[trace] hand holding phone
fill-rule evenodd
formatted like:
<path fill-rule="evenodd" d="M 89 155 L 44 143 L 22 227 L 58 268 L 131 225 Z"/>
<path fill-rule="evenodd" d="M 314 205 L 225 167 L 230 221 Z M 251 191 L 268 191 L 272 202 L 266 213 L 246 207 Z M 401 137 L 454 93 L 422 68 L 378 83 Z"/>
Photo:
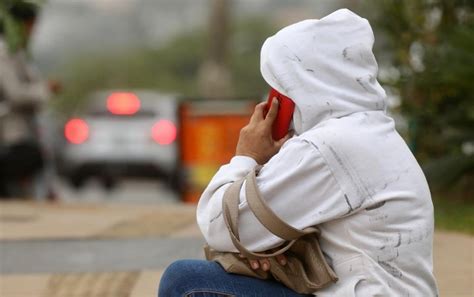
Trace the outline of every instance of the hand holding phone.
<path fill-rule="evenodd" d="M 292 136 L 287 133 L 291 122 L 294 107 L 294 103 L 288 98 L 284 98 L 277 92 L 271 92 L 269 100 L 256 105 L 255 110 L 250 119 L 249 124 L 241 129 L 236 149 L 236 156 L 245 156 L 253 158 L 258 164 L 263 165 L 276 154 L 287 140 Z M 268 101 L 272 104 L 268 105 Z M 275 104 L 277 102 L 280 104 Z"/>
<path fill-rule="evenodd" d="M 288 133 L 289 129 L 292 119 L 295 107 L 295 103 L 288 97 L 280 93 L 276 90 L 272 88 L 269 93 L 267 102 L 267 106 L 264 116 L 268 113 L 269 107 L 274 99 L 274 98 L 279 101 L 279 107 L 277 116 L 273 124 L 272 129 L 272 135 L 273 139 L 277 141 L 283 138 Z"/>

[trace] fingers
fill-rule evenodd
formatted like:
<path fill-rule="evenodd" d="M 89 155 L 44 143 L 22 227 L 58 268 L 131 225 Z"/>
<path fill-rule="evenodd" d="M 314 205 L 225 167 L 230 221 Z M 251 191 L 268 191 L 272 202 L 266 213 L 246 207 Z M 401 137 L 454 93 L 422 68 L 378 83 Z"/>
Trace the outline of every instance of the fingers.
<path fill-rule="evenodd" d="M 265 116 L 265 121 L 269 123 L 270 126 L 270 128 L 276 118 L 278 113 L 278 109 L 279 103 L 276 97 L 274 97 L 272 101 L 272 103 L 270 107 L 266 117 Z"/>
<path fill-rule="evenodd" d="M 271 267 L 270 261 L 266 258 L 265 259 L 255 260 L 248 260 L 250 265 L 253 270 L 257 270 L 261 268 L 264 271 L 269 271 Z M 279 264 L 283 266 L 287 264 L 287 259 L 285 255 L 281 254 L 282 255 L 278 255 L 275 257 Z M 240 255 L 238 255 L 242 258 L 246 258 L 244 256 Z"/>
<path fill-rule="evenodd" d="M 250 265 L 253 270 L 256 270 L 260 268 L 260 264 L 258 260 L 248 260 L 248 261 Z M 239 257 L 243 259 L 247 259 L 246 258 L 244 255 L 240 254 L 239 253 Z"/>
<path fill-rule="evenodd" d="M 268 259 L 262 259 L 260 260 L 249 260 L 250 265 L 253 270 L 256 270 L 260 268 L 264 271 L 269 271 L 270 269 L 270 263 Z"/>
<path fill-rule="evenodd" d="M 252 115 L 250 119 L 250 123 L 253 123 L 258 122 L 264 120 L 264 111 L 266 106 L 266 102 L 262 102 L 258 104 L 255 107 L 254 113 Z"/>
<path fill-rule="evenodd" d="M 283 254 L 279 254 L 281 255 L 278 255 L 275 257 L 278 262 L 279 263 L 284 266 L 285 265 L 287 264 L 287 259 L 285 255 Z"/>
<path fill-rule="evenodd" d="M 255 270 L 259 269 L 260 267 L 259 261 L 257 260 L 249 260 L 249 264 L 250 263 L 252 269 Z"/>
<path fill-rule="evenodd" d="M 261 259 L 263 260 L 259 260 L 260 264 L 260 267 L 265 271 L 269 271 L 270 269 L 270 263 L 268 259 Z"/>
<path fill-rule="evenodd" d="M 275 142 L 275 146 L 278 148 L 282 148 L 280 147 L 283 146 L 284 143 L 294 135 L 294 131 L 292 130 L 288 132 L 287 135 L 286 135 L 281 139 Z"/>

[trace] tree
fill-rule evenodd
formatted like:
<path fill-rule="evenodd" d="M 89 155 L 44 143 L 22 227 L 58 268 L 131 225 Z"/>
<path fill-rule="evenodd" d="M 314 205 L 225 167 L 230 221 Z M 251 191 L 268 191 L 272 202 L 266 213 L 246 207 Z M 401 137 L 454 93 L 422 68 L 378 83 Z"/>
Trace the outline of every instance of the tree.
<path fill-rule="evenodd" d="M 179 35 L 161 48 L 151 50 L 141 49 L 130 52 L 120 52 L 113 55 L 108 52 L 104 55 L 88 56 L 78 58 L 53 74 L 64 79 L 64 91 L 55 103 L 59 111 L 67 115 L 79 108 L 89 92 L 102 89 L 108 89 L 145 88 L 177 93 L 187 97 L 199 98 L 198 75 L 200 66 L 206 55 L 207 40 L 208 36 L 203 29 Z M 235 84 L 234 98 L 253 99 L 259 99 L 261 95 L 268 91 L 268 87 L 261 76 L 259 69 L 260 49 L 266 37 L 270 36 L 276 29 L 266 21 L 261 19 L 246 19 L 235 23 L 230 27 L 231 34 L 229 38 L 232 46 L 229 55 L 229 68 L 232 77 L 236 77 Z"/>
<path fill-rule="evenodd" d="M 388 54 L 391 63 L 398 71 L 397 78 L 382 82 L 397 88 L 402 100 L 401 111 L 409 119 L 409 142 L 418 159 L 422 162 L 426 173 L 433 185 L 444 186 L 463 183 L 465 194 L 472 193 L 474 162 L 473 148 L 474 144 L 474 86 L 472 82 L 474 78 L 474 17 L 473 12 L 474 2 L 458 0 L 384 0 L 369 2 L 375 14 L 373 18 L 375 26 L 386 37 L 384 44 L 378 49 Z"/>

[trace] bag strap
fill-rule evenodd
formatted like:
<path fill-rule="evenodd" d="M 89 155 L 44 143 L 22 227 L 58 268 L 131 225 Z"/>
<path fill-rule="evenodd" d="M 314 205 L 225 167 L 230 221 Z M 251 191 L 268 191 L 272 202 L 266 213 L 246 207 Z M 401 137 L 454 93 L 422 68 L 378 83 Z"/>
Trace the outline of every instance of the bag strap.
<path fill-rule="evenodd" d="M 226 226 L 229 232 L 230 237 L 234 245 L 241 254 L 245 257 L 249 259 L 256 259 L 272 257 L 282 254 L 288 250 L 294 244 L 296 240 L 292 240 L 278 250 L 270 254 L 264 253 L 258 253 L 252 252 L 245 248 L 240 241 L 238 229 L 238 220 L 239 202 L 240 190 L 245 179 L 240 180 L 236 181 L 228 188 L 224 194 L 223 201 L 223 215 Z"/>
<path fill-rule="evenodd" d="M 265 202 L 260 193 L 256 181 L 255 172 L 251 171 L 246 177 L 246 198 L 250 208 L 262 225 L 266 227 L 271 232 L 282 239 L 289 240 L 294 240 L 305 235 L 313 233 L 319 234 L 320 233 L 319 229 L 312 227 L 308 227 L 302 230 L 297 229 L 291 226 L 278 217 Z"/>
<path fill-rule="evenodd" d="M 223 213 L 225 222 L 229 230 L 239 239 L 238 224 L 238 214 L 240 197 L 240 193 L 242 185 L 243 185 L 244 179 L 240 179 L 240 180 L 233 182 L 224 194 L 222 204 Z"/>

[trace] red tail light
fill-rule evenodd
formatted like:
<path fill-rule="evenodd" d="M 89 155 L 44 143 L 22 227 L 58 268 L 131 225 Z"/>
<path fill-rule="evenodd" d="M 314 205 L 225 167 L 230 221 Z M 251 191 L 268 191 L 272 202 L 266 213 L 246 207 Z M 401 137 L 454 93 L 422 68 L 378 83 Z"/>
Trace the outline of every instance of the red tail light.
<path fill-rule="evenodd" d="M 76 118 L 69 120 L 66 124 L 64 130 L 64 134 L 67 141 L 73 144 L 80 144 L 84 142 L 88 139 L 89 135 L 89 128 L 87 124 L 84 120 L 77 118 Z"/>
<path fill-rule="evenodd" d="M 152 137 L 154 141 L 162 145 L 168 145 L 174 142 L 177 136 L 177 129 L 174 123 L 168 120 L 161 120 L 159 121 L 153 125 L 152 130 Z"/>
<path fill-rule="evenodd" d="M 136 113 L 140 108 L 141 104 L 139 99 L 136 95 L 132 93 L 122 92 L 117 92 L 111 94 L 107 99 L 107 107 L 109 111 L 113 114 L 120 115 L 132 115 Z"/>

